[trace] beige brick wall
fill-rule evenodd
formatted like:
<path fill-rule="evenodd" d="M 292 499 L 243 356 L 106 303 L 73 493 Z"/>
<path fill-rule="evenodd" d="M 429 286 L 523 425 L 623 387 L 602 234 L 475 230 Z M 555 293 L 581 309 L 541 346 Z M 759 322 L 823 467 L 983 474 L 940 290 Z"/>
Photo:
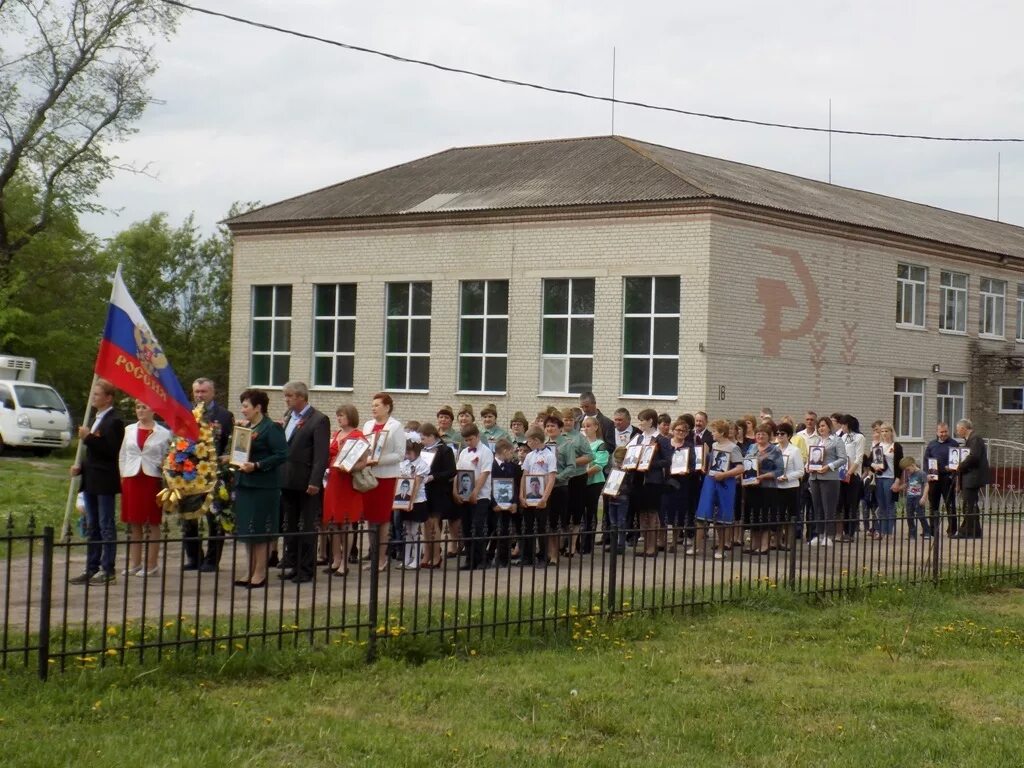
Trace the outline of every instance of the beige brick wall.
<path fill-rule="evenodd" d="M 236 238 L 230 383 L 234 394 L 249 384 L 250 288 L 257 283 L 293 285 L 291 379 L 312 380 L 312 285 L 350 281 L 358 284 L 355 381 L 352 391 L 320 390 L 312 402 L 326 411 L 352 401 L 365 417 L 371 396 L 383 386 L 384 301 L 386 282 L 427 280 L 432 283 L 431 373 L 429 394 L 395 393 L 397 417 L 430 419 L 441 404 L 496 402 L 502 424 L 519 408 L 531 416 L 546 404 L 576 404 L 576 397 L 540 397 L 541 286 L 544 278 L 594 277 L 596 293 L 594 391 L 605 414 L 624 404 L 634 413 L 647 405 L 674 414 L 703 408 L 714 416 L 734 417 L 770 405 L 776 414 L 839 410 L 856 414 L 865 426 L 876 418 L 892 419 L 893 377 L 925 379 L 924 437 L 933 433 L 938 380 L 967 381 L 967 415 L 971 415 L 971 343 L 984 352 L 1023 347 L 1013 341 L 1018 270 L 971 262 L 951 251 L 875 242 L 852 231 L 831 234 L 714 213 L 506 223 L 478 223 L 303 234 L 243 234 Z M 678 398 L 660 400 L 621 398 L 622 302 L 623 276 L 679 275 L 681 279 L 680 381 Z M 507 395 L 456 394 L 459 281 L 471 279 L 508 279 L 510 284 L 510 332 Z M 895 325 L 896 265 L 899 261 L 928 267 L 926 330 L 909 330 Z M 967 334 L 939 333 L 939 272 L 943 269 L 969 273 Z M 982 276 L 1007 280 L 1006 341 L 978 339 L 979 281 Z M 772 347 L 772 317 L 778 317 L 777 349 Z M 281 408 L 280 396 L 273 392 L 272 409 Z"/>
<path fill-rule="evenodd" d="M 384 302 L 387 282 L 427 280 L 432 283 L 430 393 L 395 393 L 399 418 L 431 418 L 440 405 L 497 403 L 502 424 L 519 408 L 531 416 L 547 404 L 576 404 L 577 397 L 540 397 L 541 290 L 543 278 L 590 277 L 595 279 L 594 390 L 601 408 L 608 414 L 621 404 L 635 412 L 648 405 L 675 413 L 701 405 L 705 401 L 707 384 L 698 343 L 707 337 L 708 216 L 699 215 L 504 224 L 459 225 L 300 235 L 246 235 L 236 236 L 230 386 L 235 394 L 249 384 L 251 286 L 261 284 L 293 284 L 291 378 L 310 382 L 312 377 L 312 286 L 318 283 L 355 282 L 358 286 L 354 386 L 351 392 L 317 391 L 312 400 L 328 411 L 343 402 L 354 402 L 363 414 L 368 412 L 369 400 L 383 385 Z M 676 399 L 655 401 L 621 398 L 621 328 L 623 276 L 676 275 L 681 277 L 680 391 Z M 456 394 L 459 281 L 472 279 L 508 279 L 510 284 L 508 387 L 506 396 Z M 280 396 L 274 396 L 272 410 L 280 408 Z"/>
<path fill-rule="evenodd" d="M 1006 336 L 1012 346 L 1015 333 L 1016 288 L 1022 272 L 1002 267 L 967 262 L 962 256 L 859 241 L 833 235 L 806 233 L 782 226 L 743 221 L 716 215 L 712 221 L 712 292 L 721 299 L 712 303 L 712 335 L 709 341 L 709 383 L 717 398 L 717 385 L 726 385 L 726 400 L 712 409 L 737 415 L 769 404 L 776 414 L 789 413 L 799 417 L 808 407 L 820 413 L 851 412 L 865 425 L 877 418 L 893 418 L 893 377 L 925 379 L 924 438 L 932 437 L 937 411 L 937 381 L 966 381 L 966 414 L 971 417 L 971 343 L 988 352 L 1007 348 L 1007 341 L 978 338 L 979 282 L 985 276 L 1008 281 Z M 896 325 L 897 266 L 899 262 L 927 267 L 925 331 Z M 940 297 L 939 275 L 943 269 L 969 274 L 967 334 L 939 332 Z M 767 353 L 759 332 L 765 324 L 766 305 L 779 298 L 770 281 L 782 280 L 795 306 L 781 306 L 782 329 L 792 338 L 782 338 L 777 355 Z M 815 318 L 808 295 L 796 271 L 802 263 L 821 302 L 820 317 Z M 812 322 L 800 325 L 810 314 Z"/>

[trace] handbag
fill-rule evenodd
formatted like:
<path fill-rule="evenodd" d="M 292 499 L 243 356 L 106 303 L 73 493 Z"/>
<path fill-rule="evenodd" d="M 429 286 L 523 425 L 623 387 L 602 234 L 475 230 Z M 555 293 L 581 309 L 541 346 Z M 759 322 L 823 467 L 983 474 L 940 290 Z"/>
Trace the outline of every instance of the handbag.
<path fill-rule="evenodd" d="M 358 492 L 364 493 L 374 489 L 378 486 L 378 480 L 367 467 L 362 468 L 351 473 L 352 487 Z"/>

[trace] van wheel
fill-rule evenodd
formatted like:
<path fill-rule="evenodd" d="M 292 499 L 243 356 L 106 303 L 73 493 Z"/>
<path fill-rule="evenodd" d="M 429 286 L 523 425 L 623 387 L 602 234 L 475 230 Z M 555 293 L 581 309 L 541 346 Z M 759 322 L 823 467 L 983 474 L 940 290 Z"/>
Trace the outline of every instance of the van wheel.
<path fill-rule="evenodd" d="M 47 448 L 37 448 L 32 451 L 35 456 L 40 457 L 48 457 L 52 453 L 53 449 Z"/>

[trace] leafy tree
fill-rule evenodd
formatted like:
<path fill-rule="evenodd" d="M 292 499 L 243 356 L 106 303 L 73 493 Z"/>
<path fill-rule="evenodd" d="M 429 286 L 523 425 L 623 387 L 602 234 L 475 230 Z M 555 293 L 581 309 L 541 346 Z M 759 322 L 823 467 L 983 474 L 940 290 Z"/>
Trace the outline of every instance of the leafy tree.
<path fill-rule="evenodd" d="M 16 278 L 6 286 L 0 309 L 0 348 L 11 354 L 33 357 L 38 360 L 38 380 L 55 386 L 79 415 L 84 407 L 105 315 L 105 301 L 110 292 L 109 277 L 113 268 L 97 240 L 80 229 L 75 213 L 62 206 L 54 209 L 49 226 L 16 254 L 11 265 Z M 32 217 L 37 200 L 30 190 L 19 184 L 11 187 L 8 199 L 19 220 Z"/>
<path fill-rule="evenodd" d="M 10 298 L 23 277 L 16 271 L 15 256 L 67 214 L 101 209 L 94 199 L 99 185 L 121 167 L 109 147 L 134 131 L 134 125 L 151 99 L 145 84 L 156 68 L 151 39 L 171 35 L 180 11 L 158 0 L 0 0 L 0 301 Z M 27 190 L 30 195 L 29 205 L 20 198 Z"/>

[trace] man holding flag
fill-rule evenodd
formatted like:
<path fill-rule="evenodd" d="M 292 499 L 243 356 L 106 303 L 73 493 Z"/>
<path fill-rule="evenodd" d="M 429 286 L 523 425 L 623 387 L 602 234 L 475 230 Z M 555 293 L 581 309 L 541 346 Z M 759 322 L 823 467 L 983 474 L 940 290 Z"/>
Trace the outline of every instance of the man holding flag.
<path fill-rule="evenodd" d="M 119 266 L 115 274 L 106 322 L 96 361 L 94 385 L 83 422 L 92 426 L 80 428 L 80 441 L 72 474 L 83 478 L 90 545 L 86 572 L 72 580 L 76 583 L 89 583 L 102 570 L 105 582 L 113 581 L 116 528 L 114 521 L 114 498 L 120 490 L 117 458 L 124 432 L 124 424 L 113 409 L 115 387 L 151 408 L 168 424 L 173 433 L 194 440 L 199 439 L 199 428 L 190 403 L 152 331 L 124 284 Z M 64 530 L 69 531 L 68 522 L 77 490 L 73 480 L 69 493 Z M 94 407 L 98 411 L 94 419 L 90 414 Z M 94 511 L 90 514 L 90 496 Z"/>
<path fill-rule="evenodd" d="M 84 460 L 79 461 L 71 468 L 72 475 L 81 475 L 86 516 L 88 541 L 86 570 L 69 581 L 74 584 L 107 584 L 116 580 L 115 569 L 116 526 L 115 519 L 115 498 L 121 492 L 118 458 L 125 431 L 124 423 L 113 407 L 115 387 L 108 381 L 97 378 L 91 390 L 90 405 L 97 412 L 91 425 L 79 428 L 80 445 L 84 445 Z"/>

